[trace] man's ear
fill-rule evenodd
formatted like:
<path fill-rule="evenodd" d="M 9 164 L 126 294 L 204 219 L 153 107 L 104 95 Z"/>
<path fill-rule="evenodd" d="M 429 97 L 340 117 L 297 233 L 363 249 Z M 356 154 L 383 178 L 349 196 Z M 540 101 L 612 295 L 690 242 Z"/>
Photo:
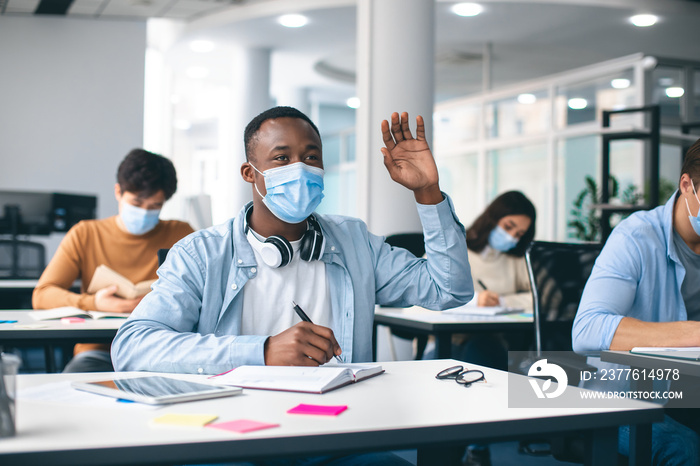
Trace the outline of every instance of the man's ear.
<path fill-rule="evenodd" d="M 241 165 L 241 175 L 244 181 L 248 182 L 249 183 L 254 183 L 254 170 L 251 165 L 247 162 L 246 162 Z"/>
<path fill-rule="evenodd" d="M 681 177 L 679 184 L 679 189 L 682 194 L 685 194 L 689 192 L 692 193 L 693 191 L 692 180 L 689 175 L 690 174 L 684 173 Z"/>
<path fill-rule="evenodd" d="M 115 183 L 114 189 L 115 199 L 118 201 L 120 201 L 122 195 L 121 188 L 119 184 L 120 183 Z"/>

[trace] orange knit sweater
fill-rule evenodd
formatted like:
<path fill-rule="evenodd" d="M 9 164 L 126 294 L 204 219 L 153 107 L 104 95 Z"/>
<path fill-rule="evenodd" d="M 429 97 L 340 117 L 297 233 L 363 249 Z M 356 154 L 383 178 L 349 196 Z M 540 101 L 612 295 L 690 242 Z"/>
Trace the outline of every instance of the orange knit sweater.
<path fill-rule="evenodd" d="M 57 251 L 44 271 L 33 293 L 33 308 L 38 309 L 46 309 L 64 306 L 72 306 L 87 310 L 95 309 L 94 295 L 87 294 L 86 290 L 97 267 L 103 263 L 135 283 L 145 280 L 157 278 L 156 271 L 158 266 L 157 251 L 162 248 L 171 248 L 178 240 L 194 231 L 188 223 L 172 220 L 160 221 L 154 229 L 143 235 L 133 235 L 120 229 L 117 224 L 117 217 L 113 216 L 105 219 L 82 221 L 70 229 L 62 241 Z M 82 345 L 76 345 L 75 353 L 89 349 L 109 349 L 104 345 Z M 82 283 L 80 295 L 68 290 L 79 277 Z"/>

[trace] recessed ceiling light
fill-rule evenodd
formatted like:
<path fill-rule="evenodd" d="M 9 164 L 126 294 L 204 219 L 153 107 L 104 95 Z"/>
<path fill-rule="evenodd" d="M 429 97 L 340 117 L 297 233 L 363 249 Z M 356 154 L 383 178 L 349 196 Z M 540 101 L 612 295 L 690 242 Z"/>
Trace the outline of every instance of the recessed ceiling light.
<path fill-rule="evenodd" d="M 654 15 L 650 14 L 641 14 L 630 17 L 630 22 L 634 25 L 638 27 L 648 27 L 653 25 L 657 23 L 658 17 Z"/>
<path fill-rule="evenodd" d="M 630 87 L 631 83 L 632 82 L 628 79 L 624 78 L 618 78 L 611 80 L 611 86 L 616 89 L 625 89 Z"/>
<path fill-rule="evenodd" d="M 519 103 L 524 104 L 532 104 L 536 102 L 536 97 L 534 94 L 524 93 L 519 95 L 518 94 L 517 100 Z"/>
<path fill-rule="evenodd" d="M 209 76 L 209 69 L 204 67 L 195 66 L 187 68 L 186 73 L 187 76 L 192 79 L 203 79 Z"/>
<path fill-rule="evenodd" d="M 305 26 L 308 22 L 308 18 L 302 15 L 298 14 L 286 14 L 288 15 L 283 15 L 278 18 L 278 23 L 285 27 L 292 28 L 297 28 Z"/>
<path fill-rule="evenodd" d="M 346 100 L 346 105 L 351 108 L 355 109 L 359 108 L 360 104 L 360 99 L 357 97 L 351 97 Z"/>
<path fill-rule="evenodd" d="M 576 110 L 583 109 L 587 107 L 588 103 L 586 99 L 582 98 L 572 98 L 568 100 L 568 104 L 569 108 Z"/>
<path fill-rule="evenodd" d="M 666 95 L 670 98 L 678 98 L 684 95 L 684 89 L 681 87 L 667 87 L 665 91 Z"/>
<path fill-rule="evenodd" d="M 458 3 L 452 6 L 451 11 L 455 14 L 459 16 L 466 17 L 471 17 L 476 16 L 483 12 L 483 7 L 477 3 L 472 3 L 466 2 L 464 3 Z"/>
<path fill-rule="evenodd" d="M 194 40 L 189 43 L 189 48 L 193 51 L 199 53 L 207 53 L 213 51 L 216 45 L 211 41 L 207 40 Z"/>

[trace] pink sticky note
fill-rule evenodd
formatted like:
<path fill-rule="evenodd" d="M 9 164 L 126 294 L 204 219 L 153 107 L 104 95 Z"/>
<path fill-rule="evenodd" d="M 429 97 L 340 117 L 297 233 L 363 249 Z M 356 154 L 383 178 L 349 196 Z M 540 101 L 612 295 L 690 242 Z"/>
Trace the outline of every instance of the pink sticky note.
<path fill-rule="evenodd" d="M 208 424 L 204 427 L 210 428 L 214 428 L 236 432 L 240 433 L 244 433 L 259 430 L 270 428 L 279 427 L 279 424 L 273 424 L 250 420 L 241 419 L 239 420 Z"/>
<path fill-rule="evenodd" d="M 85 320 L 84 318 L 76 317 L 63 317 L 65 318 L 61 318 L 61 322 L 65 324 L 83 323 Z"/>
<path fill-rule="evenodd" d="M 287 413 L 294 414 L 307 414 L 318 415 L 337 416 L 348 408 L 346 405 L 339 405 L 333 406 L 325 405 L 321 405 L 299 404 L 299 405 L 287 411 Z"/>

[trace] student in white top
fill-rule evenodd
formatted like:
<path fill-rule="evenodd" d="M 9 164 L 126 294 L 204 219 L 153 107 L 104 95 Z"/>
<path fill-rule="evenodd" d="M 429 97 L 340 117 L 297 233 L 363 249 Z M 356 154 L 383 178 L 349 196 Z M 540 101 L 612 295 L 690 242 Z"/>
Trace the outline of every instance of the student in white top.
<path fill-rule="evenodd" d="M 532 299 L 526 266 L 524 258 L 525 251 L 535 234 L 536 211 L 534 206 L 524 194 L 518 191 L 509 191 L 498 196 L 484 211 L 467 230 L 467 244 L 472 277 L 476 293 L 471 303 L 481 306 L 502 306 L 522 308 L 526 310 L 532 310 Z"/>

